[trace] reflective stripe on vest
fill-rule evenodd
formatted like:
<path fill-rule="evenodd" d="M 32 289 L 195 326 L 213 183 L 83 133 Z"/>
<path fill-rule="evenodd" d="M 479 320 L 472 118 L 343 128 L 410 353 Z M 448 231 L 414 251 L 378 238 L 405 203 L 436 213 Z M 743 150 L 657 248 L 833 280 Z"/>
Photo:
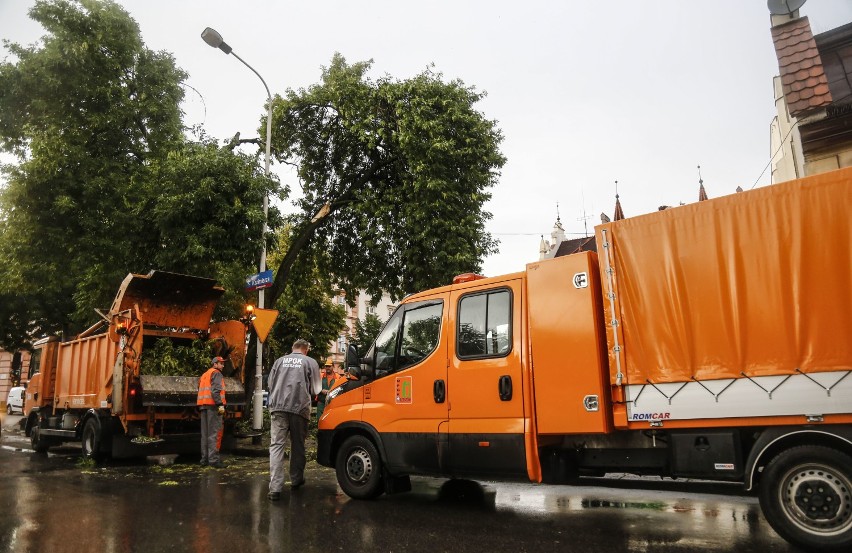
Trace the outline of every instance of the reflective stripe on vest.
<path fill-rule="evenodd" d="M 212 377 L 214 371 L 219 372 L 216 368 L 209 368 L 200 378 L 197 399 L 197 405 L 216 405 L 212 392 Z M 221 404 L 225 406 L 225 394 L 224 381 L 220 392 Z"/>

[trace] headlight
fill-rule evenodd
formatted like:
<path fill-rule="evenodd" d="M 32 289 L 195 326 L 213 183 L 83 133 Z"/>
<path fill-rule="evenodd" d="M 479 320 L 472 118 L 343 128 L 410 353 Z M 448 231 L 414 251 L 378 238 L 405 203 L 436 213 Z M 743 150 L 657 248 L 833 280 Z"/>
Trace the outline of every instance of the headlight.
<path fill-rule="evenodd" d="M 326 401 L 327 404 L 329 402 L 343 391 L 343 386 L 339 386 L 328 392 L 328 393 Z"/>

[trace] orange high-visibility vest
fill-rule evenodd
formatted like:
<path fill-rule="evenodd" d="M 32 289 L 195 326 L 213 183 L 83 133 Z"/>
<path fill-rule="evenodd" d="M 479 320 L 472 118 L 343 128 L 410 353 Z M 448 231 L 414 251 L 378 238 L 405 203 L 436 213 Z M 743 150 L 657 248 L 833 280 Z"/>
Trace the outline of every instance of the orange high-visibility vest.
<path fill-rule="evenodd" d="M 214 368 L 209 368 L 201 377 L 199 381 L 199 386 L 197 398 L 197 405 L 217 405 L 213 398 L 212 387 L 212 376 L 214 372 L 220 372 Z M 221 405 L 226 405 L 224 379 L 222 383 L 222 388 L 220 392 Z"/>

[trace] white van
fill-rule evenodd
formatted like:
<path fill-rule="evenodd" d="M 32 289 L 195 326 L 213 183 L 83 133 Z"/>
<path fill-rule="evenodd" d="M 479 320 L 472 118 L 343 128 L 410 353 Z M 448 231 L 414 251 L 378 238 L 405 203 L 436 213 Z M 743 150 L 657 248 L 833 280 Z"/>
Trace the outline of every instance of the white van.
<path fill-rule="evenodd" d="M 24 407 L 25 387 L 13 387 L 9 392 L 6 402 L 7 404 L 6 410 L 7 414 L 11 414 L 14 412 L 24 413 Z"/>

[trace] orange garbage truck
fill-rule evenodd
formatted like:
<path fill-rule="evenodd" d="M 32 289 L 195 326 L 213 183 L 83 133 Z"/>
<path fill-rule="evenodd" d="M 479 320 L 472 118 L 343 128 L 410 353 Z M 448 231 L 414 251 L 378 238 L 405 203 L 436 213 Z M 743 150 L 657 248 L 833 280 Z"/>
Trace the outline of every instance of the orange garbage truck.
<path fill-rule="evenodd" d="M 72 441 L 82 442 L 83 456 L 91 458 L 110 456 L 119 458 L 176 453 L 198 453 L 200 446 L 200 423 L 196 408 L 198 376 L 209 367 L 210 355 L 220 355 L 228 360 L 224 370 L 227 407 L 224 436 L 230 436 L 235 421 L 242 417 L 245 404 L 244 371 L 246 326 L 240 321 L 211 322 L 212 313 L 224 291 L 214 280 L 153 270 L 147 275 L 129 274 L 122 283 L 109 311 L 100 322 L 73 339 L 64 342 L 55 337 L 45 338 L 35 343 L 31 363 L 37 372 L 27 388 L 25 429 L 34 450 L 42 452 L 53 446 Z M 176 356 L 155 356 L 158 347 L 170 350 L 194 347 L 209 353 L 198 355 L 201 366 L 180 367 Z"/>
<path fill-rule="evenodd" d="M 782 537 L 805 548 L 852 550 L 852 219 L 852 169 L 846 169 L 596 226 L 597 252 L 584 252 L 528 264 L 523 272 L 497 277 L 461 276 L 451 285 L 411 295 L 402 301 L 363 359 L 349 348 L 346 364 L 351 380 L 331 391 L 318 431 L 318 463 L 335 468 L 340 487 L 354 499 L 411 489 L 408 475 L 524 480 L 539 483 L 570 483 L 577 477 L 620 473 L 737 482 L 758 494 L 765 518 Z"/>

